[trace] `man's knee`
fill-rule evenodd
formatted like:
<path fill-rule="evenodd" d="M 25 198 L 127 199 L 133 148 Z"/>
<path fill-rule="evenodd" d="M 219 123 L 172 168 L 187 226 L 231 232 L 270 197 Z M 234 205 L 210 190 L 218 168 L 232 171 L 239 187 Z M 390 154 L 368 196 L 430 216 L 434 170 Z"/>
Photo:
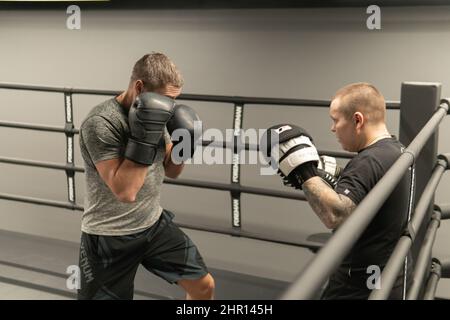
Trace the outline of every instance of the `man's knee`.
<path fill-rule="evenodd" d="M 213 277 L 209 274 L 208 274 L 202 282 L 201 289 L 204 295 L 207 296 L 213 297 L 215 288 L 215 282 Z"/>
<path fill-rule="evenodd" d="M 203 277 L 198 279 L 192 280 L 183 280 L 179 281 L 179 285 L 184 288 L 190 298 L 195 299 L 213 299 L 214 295 L 215 287 L 215 283 L 214 278 L 210 275 L 212 274 L 208 274 Z"/>
<path fill-rule="evenodd" d="M 195 280 L 197 283 L 196 288 L 193 290 L 196 291 L 204 299 L 212 299 L 214 295 L 215 286 L 215 282 L 213 276 L 212 278 L 211 274 L 208 274 L 202 278 Z"/>

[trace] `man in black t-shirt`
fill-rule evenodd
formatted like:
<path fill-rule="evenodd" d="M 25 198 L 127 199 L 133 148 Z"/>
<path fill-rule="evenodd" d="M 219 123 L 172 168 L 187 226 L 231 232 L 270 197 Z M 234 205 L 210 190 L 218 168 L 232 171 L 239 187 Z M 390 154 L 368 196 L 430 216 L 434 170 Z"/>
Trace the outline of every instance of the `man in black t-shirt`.
<path fill-rule="evenodd" d="M 279 137 L 279 171 L 285 182 L 302 189 L 311 207 L 328 229 L 337 229 L 371 190 L 403 152 L 404 148 L 397 139 L 389 134 L 385 122 L 385 101 L 380 92 L 373 86 L 367 83 L 354 83 L 341 88 L 333 97 L 330 107 L 330 115 L 333 122 L 331 129 L 335 134 L 343 149 L 357 154 L 345 167 L 337 181 L 330 173 L 335 173 L 339 170 L 329 170 L 322 164 L 310 135 L 303 129 L 294 125 L 278 125 L 271 128 Z M 331 277 L 322 295 L 322 299 L 367 299 L 373 289 L 383 285 L 383 281 L 378 283 L 372 282 L 374 272 L 382 271 L 407 224 L 411 177 L 409 172 L 402 179 L 353 247 L 338 269 Z M 390 299 L 402 299 L 403 274 L 400 274 L 391 293 Z"/>

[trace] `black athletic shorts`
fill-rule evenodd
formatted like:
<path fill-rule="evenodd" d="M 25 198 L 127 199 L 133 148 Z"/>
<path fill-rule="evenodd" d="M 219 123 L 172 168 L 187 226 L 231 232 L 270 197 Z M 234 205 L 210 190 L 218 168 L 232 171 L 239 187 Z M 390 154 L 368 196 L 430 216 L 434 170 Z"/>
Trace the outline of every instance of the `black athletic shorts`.
<path fill-rule="evenodd" d="M 79 264 L 81 277 L 80 288 L 78 292 L 78 299 L 132 299 L 134 290 L 134 279 L 138 267 L 141 263 L 146 269 L 172 284 L 182 279 L 199 279 L 209 272 L 197 248 L 187 235 L 176 226 L 172 220 L 174 216 L 171 212 L 163 210 L 160 219 L 152 226 L 144 231 L 135 234 L 122 236 L 105 236 L 88 234 L 83 232 L 81 238 Z"/>

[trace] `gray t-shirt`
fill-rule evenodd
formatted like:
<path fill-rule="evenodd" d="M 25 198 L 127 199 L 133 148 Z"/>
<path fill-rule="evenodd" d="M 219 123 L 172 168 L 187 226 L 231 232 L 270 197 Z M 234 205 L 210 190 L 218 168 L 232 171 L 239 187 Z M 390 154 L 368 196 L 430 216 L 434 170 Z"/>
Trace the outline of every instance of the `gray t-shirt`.
<path fill-rule="evenodd" d="M 160 217 L 162 210 L 160 203 L 160 194 L 164 176 L 163 162 L 165 153 L 165 146 L 161 145 L 159 149 L 154 163 L 150 166 L 142 187 L 136 197 L 136 201 L 132 203 L 125 203 L 118 200 L 96 170 L 95 164 L 104 160 L 122 158 L 124 154 L 129 132 L 127 111 L 113 98 L 102 103 L 93 108 L 84 120 L 80 128 L 80 135 L 79 139 L 81 152 L 84 161 L 85 171 L 86 192 L 81 230 L 86 233 L 100 235 L 125 235 L 139 232 L 153 225 Z M 165 142 L 170 144 L 170 137 L 165 130 Z"/>

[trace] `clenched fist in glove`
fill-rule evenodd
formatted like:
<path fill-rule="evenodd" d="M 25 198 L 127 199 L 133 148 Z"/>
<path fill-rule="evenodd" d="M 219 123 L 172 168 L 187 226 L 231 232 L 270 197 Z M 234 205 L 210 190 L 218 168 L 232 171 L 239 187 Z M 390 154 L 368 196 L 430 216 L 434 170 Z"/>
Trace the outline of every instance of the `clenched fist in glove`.
<path fill-rule="evenodd" d="M 154 93 L 147 92 L 139 95 L 132 105 L 129 111 L 128 119 L 130 130 L 130 135 L 125 152 L 125 157 L 135 162 L 146 165 L 153 164 L 161 139 L 163 139 L 164 129 L 167 122 L 173 117 L 175 102 L 173 99 Z"/>
<path fill-rule="evenodd" d="M 195 110 L 186 105 L 177 104 L 174 108 L 174 115 L 167 123 L 167 127 L 168 131 L 171 136 L 173 144 L 172 153 L 172 161 L 176 164 L 178 164 L 192 157 L 193 157 L 197 145 L 201 137 L 201 121 Z"/>

